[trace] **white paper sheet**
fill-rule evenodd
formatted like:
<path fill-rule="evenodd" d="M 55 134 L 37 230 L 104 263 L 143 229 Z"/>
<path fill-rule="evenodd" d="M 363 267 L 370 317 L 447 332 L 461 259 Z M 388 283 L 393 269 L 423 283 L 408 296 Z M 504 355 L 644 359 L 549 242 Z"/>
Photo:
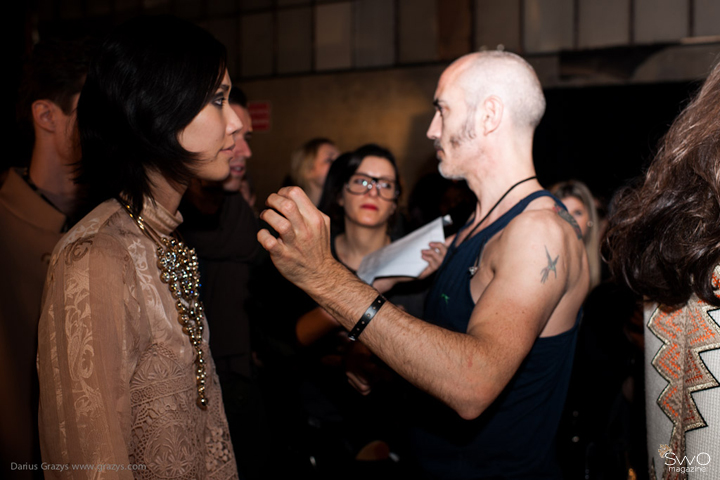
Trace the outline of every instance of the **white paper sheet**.
<path fill-rule="evenodd" d="M 370 285 L 376 277 L 403 276 L 416 277 L 429 265 L 421 256 L 421 250 L 428 249 L 430 242 L 445 242 L 443 224 L 451 224 L 450 216 L 440 217 L 400 239 L 370 254 L 365 256 L 357 272 L 358 277 Z"/>

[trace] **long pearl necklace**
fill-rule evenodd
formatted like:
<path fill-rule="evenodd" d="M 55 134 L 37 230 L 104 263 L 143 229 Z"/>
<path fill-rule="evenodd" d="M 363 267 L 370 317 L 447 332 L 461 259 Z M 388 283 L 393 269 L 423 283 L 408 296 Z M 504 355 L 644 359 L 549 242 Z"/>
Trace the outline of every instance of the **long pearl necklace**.
<path fill-rule="evenodd" d="M 199 278 L 198 260 L 194 249 L 188 247 L 181 241 L 176 238 L 161 236 L 145 223 L 142 217 L 133 213 L 129 205 L 122 202 L 127 212 L 144 234 L 157 244 L 156 254 L 158 259 L 157 264 L 160 271 L 160 280 L 168 285 L 171 295 L 176 301 L 175 305 L 178 312 L 178 319 L 183 331 L 189 338 L 195 352 L 195 373 L 198 396 L 196 402 L 199 408 L 206 410 L 208 405 L 208 401 L 205 395 L 206 377 L 206 363 L 202 349 L 204 312 L 202 303 L 198 300 L 200 283 Z"/>

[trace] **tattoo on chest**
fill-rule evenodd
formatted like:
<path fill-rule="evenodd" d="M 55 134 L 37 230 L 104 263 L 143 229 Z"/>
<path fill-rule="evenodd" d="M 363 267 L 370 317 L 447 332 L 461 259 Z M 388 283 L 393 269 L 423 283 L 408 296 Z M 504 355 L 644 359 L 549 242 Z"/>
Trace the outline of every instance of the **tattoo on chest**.
<path fill-rule="evenodd" d="M 556 267 L 559 257 L 559 255 L 553 260 L 547 249 L 545 245 L 545 250 L 548 262 L 548 266 L 541 270 L 541 283 L 545 283 L 549 276 L 550 272 L 554 273 L 555 278 L 557 278 L 557 272 Z"/>
<path fill-rule="evenodd" d="M 558 205 L 555 205 L 553 208 L 558 215 L 564 220 L 568 222 L 573 228 L 576 234 L 578 239 L 582 239 L 582 234 L 581 230 L 576 221 L 574 217 L 566 210 Z"/>

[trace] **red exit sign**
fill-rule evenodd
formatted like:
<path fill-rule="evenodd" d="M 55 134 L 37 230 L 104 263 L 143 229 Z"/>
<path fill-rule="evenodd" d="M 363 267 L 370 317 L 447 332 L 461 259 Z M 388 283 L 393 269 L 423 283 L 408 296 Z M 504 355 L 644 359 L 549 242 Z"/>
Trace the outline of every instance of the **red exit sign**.
<path fill-rule="evenodd" d="M 271 106 L 269 101 L 250 101 L 248 104 L 248 110 L 251 116 L 253 131 L 256 132 L 269 132 L 271 128 Z"/>

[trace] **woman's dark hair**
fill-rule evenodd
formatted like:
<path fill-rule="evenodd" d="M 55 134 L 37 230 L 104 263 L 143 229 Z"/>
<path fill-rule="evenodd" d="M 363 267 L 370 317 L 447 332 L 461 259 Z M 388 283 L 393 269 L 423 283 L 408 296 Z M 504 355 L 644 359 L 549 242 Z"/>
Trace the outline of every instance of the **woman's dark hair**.
<path fill-rule="evenodd" d="M 720 121 L 720 63 L 714 68 L 697 95 L 679 115 L 664 138 L 660 148 L 642 183 L 621 192 L 616 198 L 604 244 L 604 253 L 616 278 L 624 281 L 635 292 L 667 306 L 676 306 L 686 303 L 693 293 L 709 304 L 720 306 L 720 299 L 713 292 L 713 269 L 720 261 Z"/>
<path fill-rule="evenodd" d="M 111 32 L 91 65 L 78 105 L 78 122 L 82 151 L 79 182 L 87 185 L 91 202 L 96 203 L 122 195 L 136 213 L 141 210 L 144 196 L 151 196 L 151 184 L 147 171 L 156 170 L 172 183 L 187 183 L 192 176 L 191 166 L 198 161 L 197 155 L 186 150 L 179 144 L 178 135 L 208 103 L 219 87 L 226 68 L 226 48 L 205 30 L 187 21 L 168 16 L 134 18 Z"/>
<path fill-rule="evenodd" d="M 401 188 L 399 172 L 394 156 L 389 150 L 374 144 L 366 144 L 353 151 L 342 154 L 333 162 L 328 172 L 318 208 L 330 217 L 333 233 L 337 234 L 344 232 L 344 209 L 338 201 L 346 184 L 366 157 L 374 156 L 385 159 L 392 165 L 396 178 L 397 198 L 401 193 Z M 393 213 L 388 224 L 392 224 L 397 213 Z"/>

